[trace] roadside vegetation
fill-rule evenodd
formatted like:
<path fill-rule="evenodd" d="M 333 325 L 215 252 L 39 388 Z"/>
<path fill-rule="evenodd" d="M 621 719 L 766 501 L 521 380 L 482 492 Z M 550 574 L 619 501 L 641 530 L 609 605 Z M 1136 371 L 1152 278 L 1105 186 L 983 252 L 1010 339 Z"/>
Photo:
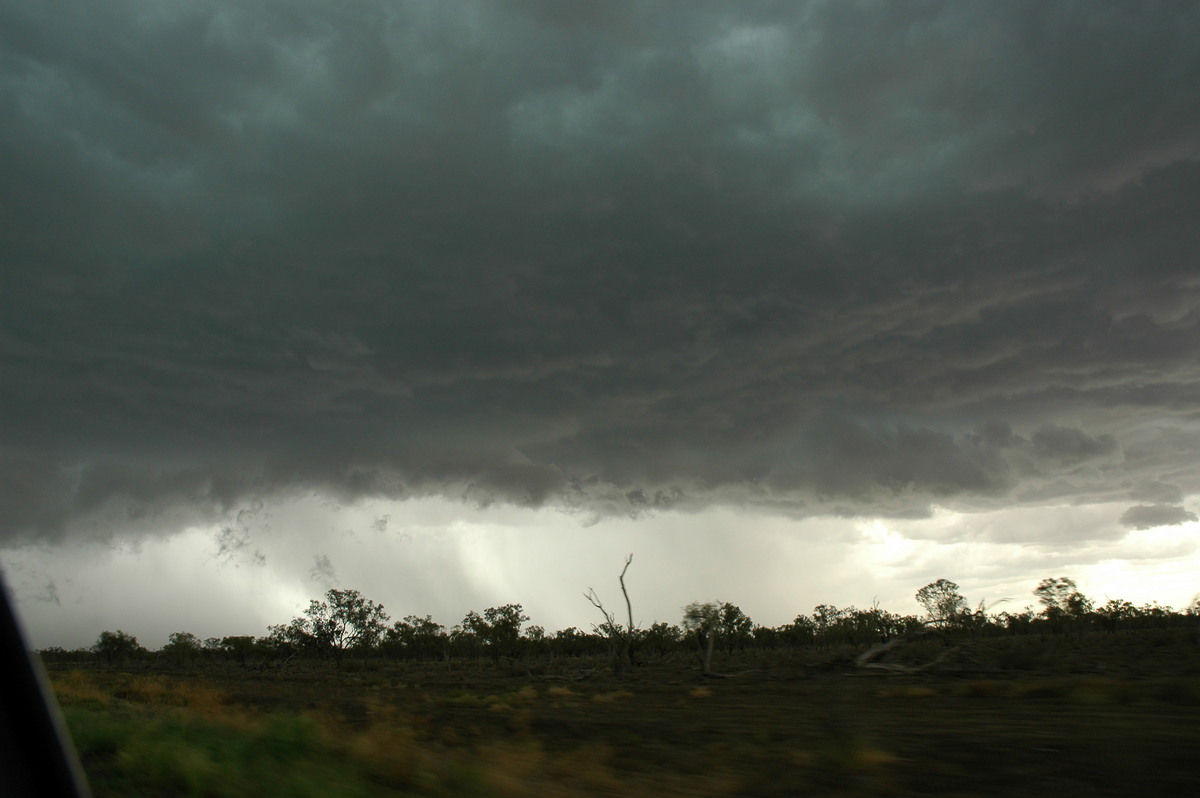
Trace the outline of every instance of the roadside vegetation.
<path fill-rule="evenodd" d="M 1192 794 L 1200 772 L 1194 756 L 1195 729 L 1200 721 L 1200 608 L 1089 601 L 1066 577 L 1043 580 L 1033 591 L 1040 608 L 997 612 L 969 604 L 952 581 L 941 579 L 917 591 L 921 617 L 822 604 L 783 627 L 762 627 L 727 601 L 695 602 L 682 609 L 680 624 L 621 625 L 590 590 L 604 621 L 586 632 L 574 628 L 547 634 L 515 603 L 471 613 L 449 630 L 427 616 L 391 621 L 382 607 L 353 590 L 332 590 L 297 617 L 259 637 L 209 638 L 178 631 L 154 652 L 123 631 L 103 632 L 89 650 L 40 652 L 94 791 L 98 796 L 389 795 L 781 795 L 1012 794 L 1035 782 L 1067 794 Z"/>
<path fill-rule="evenodd" d="M 994 611 L 981 603 L 973 609 L 954 582 L 942 578 L 918 590 L 915 597 L 926 611 L 923 615 L 899 615 L 875 606 L 866 609 L 819 604 L 809 614 L 799 613 L 792 622 L 773 628 L 756 624 L 732 602 L 694 602 L 683 608 L 680 623 L 656 622 L 642 628 L 624 624 L 600 605 L 593 590 L 584 595 L 603 612 L 604 621 L 585 632 L 575 627 L 549 632 L 530 621 L 519 603 L 470 612 L 449 629 L 428 616 L 409 615 L 393 622 L 382 606 L 355 590 L 332 589 L 290 622 L 269 627 L 267 635 L 199 638 L 190 632 L 175 632 L 158 650 L 148 650 L 133 636 L 120 630 L 102 632 L 89 649 L 48 648 L 38 652 L 46 663 L 59 663 L 193 667 L 202 664 L 233 664 L 249 668 L 284 668 L 321 662 L 340 670 L 348 660 L 362 665 L 407 662 L 478 662 L 534 664 L 566 658 L 607 657 L 620 663 L 614 674 L 654 659 L 691 654 L 705 673 L 713 671 L 714 656 L 748 652 L 848 652 L 887 644 L 889 653 L 921 639 L 937 639 L 945 644 L 965 644 L 988 640 L 1041 643 L 1065 637 L 1176 630 L 1200 635 L 1200 596 L 1184 610 L 1153 603 L 1140 606 L 1114 598 L 1099 606 L 1078 591 L 1071 578 L 1046 578 L 1033 591 L 1041 608 Z"/>

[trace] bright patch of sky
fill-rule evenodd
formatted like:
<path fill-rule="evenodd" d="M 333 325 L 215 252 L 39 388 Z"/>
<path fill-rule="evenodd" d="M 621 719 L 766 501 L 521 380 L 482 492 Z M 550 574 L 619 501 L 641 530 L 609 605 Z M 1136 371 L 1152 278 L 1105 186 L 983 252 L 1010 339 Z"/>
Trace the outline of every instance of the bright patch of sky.
<path fill-rule="evenodd" d="M 427 615 L 450 628 L 472 610 L 520 602 L 533 622 L 551 631 L 572 626 L 589 630 L 598 616 L 582 597 L 591 586 L 609 606 L 622 604 L 616 579 L 627 553 L 635 554 L 627 579 L 638 624 L 679 621 L 681 607 L 695 600 L 732 600 L 760 624 L 778 626 L 821 603 L 864 608 L 874 605 L 903 614 L 920 612 L 912 594 L 925 584 L 943 577 L 957 582 L 974 606 L 983 601 L 996 612 L 1036 605 L 1031 591 L 1043 577 L 1069 575 L 1100 605 L 1109 597 L 1186 607 L 1196 592 L 1200 561 L 1196 524 L 1134 531 L 1098 549 L 1086 566 L 1054 557 L 1032 558 L 1022 545 L 964 540 L 962 529 L 1020 523 L 1024 518 L 1007 510 L 971 516 L 940 510 L 928 519 L 898 522 L 886 519 L 795 519 L 718 507 L 692 514 L 663 513 L 649 519 L 605 519 L 586 527 L 562 511 L 499 506 L 472 509 L 437 497 L 400 502 L 372 501 L 343 506 L 309 496 L 259 509 L 231 534 L 230 527 L 198 528 L 132 543 L 74 545 L 61 550 L 35 545 L 4 550 L 0 557 L 37 646 L 88 646 L 101 630 L 124 629 L 155 649 L 174 631 L 189 631 L 201 637 L 267 633 L 268 626 L 289 621 L 330 587 L 353 588 L 384 604 L 392 619 Z"/>

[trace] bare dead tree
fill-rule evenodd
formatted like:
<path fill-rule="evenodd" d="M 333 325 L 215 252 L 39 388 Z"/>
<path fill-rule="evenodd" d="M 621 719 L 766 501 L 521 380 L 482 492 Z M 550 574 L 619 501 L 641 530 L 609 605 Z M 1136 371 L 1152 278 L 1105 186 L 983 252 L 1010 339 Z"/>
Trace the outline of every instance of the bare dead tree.
<path fill-rule="evenodd" d="M 603 624 L 595 628 L 608 638 L 613 658 L 613 674 L 618 677 L 623 676 L 626 665 L 632 665 L 631 654 L 632 644 L 636 630 L 633 620 L 631 603 L 624 580 L 633 555 L 629 554 L 626 559 L 624 567 L 619 576 L 619 583 L 626 603 L 628 616 L 628 625 L 624 628 L 615 621 L 615 614 L 606 609 L 593 588 L 589 587 L 584 597 L 601 612 L 605 620 Z"/>
<path fill-rule="evenodd" d="M 625 648 L 624 655 L 627 659 L 631 659 L 631 652 L 632 644 L 636 629 L 633 619 L 631 602 L 626 587 L 624 579 L 629 566 L 631 564 L 633 556 L 631 552 L 627 557 L 625 564 L 619 577 L 619 582 L 625 601 L 627 608 L 627 614 L 628 622 L 627 633 L 625 637 Z"/>

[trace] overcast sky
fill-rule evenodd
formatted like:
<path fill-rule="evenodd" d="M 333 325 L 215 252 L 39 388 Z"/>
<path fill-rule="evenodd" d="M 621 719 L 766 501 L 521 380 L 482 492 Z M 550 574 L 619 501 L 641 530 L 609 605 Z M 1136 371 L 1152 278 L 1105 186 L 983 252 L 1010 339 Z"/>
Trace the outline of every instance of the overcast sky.
<path fill-rule="evenodd" d="M 956 580 L 970 599 L 1028 604 L 1040 578 L 1071 575 L 1090 595 L 1185 605 L 1200 587 L 1200 3 L 519 2 L 0 0 L 0 558 L 36 645 L 89 645 L 101 629 L 122 627 L 155 648 L 172 632 L 265 634 L 331 586 L 360 589 L 397 617 L 428 614 L 450 627 L 468 611 L 516 601 L 549 630 L 601 620 L 580 594 L 590 585 L 614 602 L 625 554 L 639 620 L 677 621 L 684 603 L 718 597 L 775 626 L 823 602 L 916 611 L 912 593 L 939 576 Z"/>

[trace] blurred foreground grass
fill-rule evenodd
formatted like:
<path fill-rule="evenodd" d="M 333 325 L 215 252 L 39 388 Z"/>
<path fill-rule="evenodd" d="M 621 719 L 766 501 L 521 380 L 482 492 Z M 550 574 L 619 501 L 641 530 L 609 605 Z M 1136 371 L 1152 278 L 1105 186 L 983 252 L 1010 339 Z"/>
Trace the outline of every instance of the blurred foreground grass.
<path fill-rule="evenodd" d="M 480 776 L 480 766 L 449 754 L 418 746 L 408 726 L 385 713 L 364 729 L 350 729 L 335 720 L 315 714 L 259 713 L 229 704 L 221 692 L 205 686 L 154 676 L 135 676 L 119 686 L 102 688 L 87 674 L 76 671 L 54 675 L 52 681 L 67 724 L 96 796 L 323 796 L 379 796 L 394 795 L 455 796 L 494 795 L 498 792 Z"/>
<path fill-rule="evenodd" d="M 1200 677 L 1194 674 L 1133 680 L 1092 675 L 1005 679 L 936 679 L 782 678 L 763 674 L 699 684 L 670 671 L 638 681 L 537 685 L 482 669 L 415 684 L 411 673 L 181 674 L 111 671 L 55 671 L 50 678 L 96 796 L 581 796 L 904 795 L 1012 795 L 1032 783 L 1052 784 L 1060 795 L 1126 795 L 1147 787 L 1157 795 L 1194 795 L 1200 772 L 1195 755 L 1200 707 Z"/>
<path fill-rule="evenodd" d="M 571 752 L 549 754 L 528 734 L 470 748 L 418 740 L 411 724 L 391 707 L 372 706 L 369 723 L 352 725 L 321 713 L 261 712 L 231 704 L 227 696 L 212 687 L 159 675 L 123 675 L 114 683 L 101 684 L 93 675 L 79 671 L 52 673 L 52 685 L 95 796 L 198 796 L 224 798 L 239 796 L 502 796 L 665 795 L 729 795 L 733 784 L 717 777 L 705 789 L 693 785 L 680 792 L 660 779 L 618 778 L 606 761 L 612 752 L 606 746 L 583 746 Z M 537 697 L 537 691 L 527 688 L 503 696 L 445 698 L 446 706 L 470 705 L 507 713 Z"/>

